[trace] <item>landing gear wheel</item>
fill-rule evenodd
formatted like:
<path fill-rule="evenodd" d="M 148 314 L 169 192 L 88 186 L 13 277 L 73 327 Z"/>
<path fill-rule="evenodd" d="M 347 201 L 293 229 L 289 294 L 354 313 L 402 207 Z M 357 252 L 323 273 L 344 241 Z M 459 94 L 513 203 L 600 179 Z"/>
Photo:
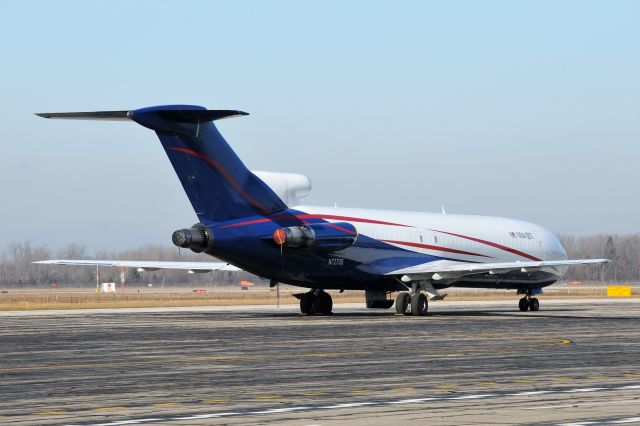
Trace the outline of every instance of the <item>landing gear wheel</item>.
<path fill-rule="evenodd" d="M 428 302 L 427 298 L 423 293 L 419 292 L 411 296 L 411 311 L 412 315 L 417 316 L 423 316 L 427 314 L 428 308 Z"/>
<path fill-rule="evenodd" d="M 531 298 L 529 302 L 529 309 L 532 311 L 538 311 L 539 309 L 539 302 L 537 298 Z"/>
<path fill-rule="evenodd" d="M 312 315 L 314 312 L 314 305 L 315 295 L 311 292 L 301 294 L 300 299 L 300 310 L 302 314 L 308 315 Z"/>
<path fill-rule="evenodd" d="M 408 307 L 410 303 L 410 296 L 407 292 L 402 292 L 397 295 L 395 303 L 396 310 L 396 314 L 401 315 L 407 315 L 408 313 Z"/>
<path fill-rule="evenodd" d="M 326 315 L 332 315 L 332 298 L 329 294 L 324 291 L 320 291 L 315 295 L 315 299 L 313 303 L 313 309 L 314 313 Z"/>
<path fill-rule="evenodd" d="M 524 297 L 519 300 L 519 307 L 520 311 L 527 311 L 529 307 L 529 304 L 526 298 Z"/>

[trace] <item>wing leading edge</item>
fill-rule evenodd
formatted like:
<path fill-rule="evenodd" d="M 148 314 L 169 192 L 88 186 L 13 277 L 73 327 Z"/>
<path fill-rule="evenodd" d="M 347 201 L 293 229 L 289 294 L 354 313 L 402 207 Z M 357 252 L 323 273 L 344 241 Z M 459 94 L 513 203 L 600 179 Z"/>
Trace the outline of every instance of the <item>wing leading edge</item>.
<path fill-rule="evenodd" d="M 417 280 L 427 280 L 456 279 L 467 275 L 480 274 L 499 274 L 514 271 L 529 272 L 552 267 L 577 265 L 592 264 L 600 264 L 609 263 L 610 259 L 579 259 L 575 260 L 563 260 L 512 262 L 484 263 L 461 263 L 449 261 L 442 261 L 430 262 L 389 272 L 385 275 L 391 275 L 402 276 L 403 281 L 407 282 Z"/>
<path fill-rule="evenodd" d="M 229 271 L 239 271 L 240 269 L 230 264 L 223 262 L 182 262 L 160 261 L 140 261 L 118 260 L 78 260 L 55 259 L 32 262 L 38 264 L 68 265 L 73 266 L 113 267 L 137 268 L 140 271 L 175 270 L 185 270 L 194 273 L 201 273 L 210 272 L 218 270 Z"/>

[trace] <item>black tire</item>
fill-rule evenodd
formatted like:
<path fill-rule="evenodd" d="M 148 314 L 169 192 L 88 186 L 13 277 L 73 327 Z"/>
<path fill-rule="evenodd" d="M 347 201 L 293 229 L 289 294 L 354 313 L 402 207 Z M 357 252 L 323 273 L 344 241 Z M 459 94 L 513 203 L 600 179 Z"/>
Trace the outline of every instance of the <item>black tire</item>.
<path fill-rule="evenodd" d="M 526 298 L 525 299 L 524 297 L 519 300 L 519 307 L 520 311 L 527 311 L 529 308 L 529 304 Z"/>
<path fill-rule="evenodd" d="M 530 301 L 529 305 L 529 309 L 532 311 L 538 311 L 539 309 L 539 302 L 537 298 L 531 298 Z"/>
<path fill-rule="evenodd" d="M 410 296 L 407 292 L 402 292 L 397 295 L 395 303 L 396 310 L 396 314 L 403 315 L 407 315 L 408 306 L 410 302 Z"/>
<path fill-rule="evenodd" d="M 322 291 L 317 294 L 314 301 L 313 306 L 313 311 L 320 314 L 327 315 L 331 315 L 332 311 L 332 297 L 326 292 Z"/>
<path fill-rule="evenodd" d="M 427 314 L 428 308 L 428 302 L 427 298 L 424 294 L 419 292 L 411 297 L 411 311 L 412 315 L 417 316 L 423 316 Z"/>
<path fill-rule="evenodd" d="M 314 311 L 314 298 L 315 300 L 314 294 L 309 292 L 310 293 L 304 293 L 300 298 L 300 310 L 302 314 L 309 315 L 313 315 Z"/>

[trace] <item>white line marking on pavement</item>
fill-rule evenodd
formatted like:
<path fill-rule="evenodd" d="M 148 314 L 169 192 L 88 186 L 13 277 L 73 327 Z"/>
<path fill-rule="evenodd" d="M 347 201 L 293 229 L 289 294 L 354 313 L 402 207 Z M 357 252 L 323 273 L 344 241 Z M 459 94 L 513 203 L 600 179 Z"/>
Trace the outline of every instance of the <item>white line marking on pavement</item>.
<path fill-rule="evenodd" d="M 595 387 L 593 388 L 583 388 L 573 389 L 565 391 L 562 391 L 562 393 L 572 393 L 589 392 L 593 392 L 598 391 L 605 390 L 608 388 L 599 387 Z"/>
<path fill-rule="evenodd" d="M 434 401 L 443 399 L 441 398 L 437 398 L 431 397 L 433 398 L 424 398 L 408 399 L 393 401 L 389 401 L 388 404 L 403 404 L 416 403 L 428 401 Z"/>
<path fill-rule="evenodd" d="M 544 390 L 542 391 L 526 391 L 514 393 L 507 394 L 507 396 L 523 396 L 538 395 L 552 393 L 555 391 Z"/>
<path fill-rule="evenodd" d="M 622 386 L 583 388 L 548 390 L 479 394 L 418 398 L 395 400 L 377 400 L 365 402 L 345 403 L 330 405 L 300 406 L 264 409 L 259 409 L 230 412 L 213 413 L 188 415 L 170 415 L 160 418 L 148 418 L 119 421 L 107 423 L 93 424 L 97 426 L 116 426 L 156 422 L 169 422 L 179 420 L 192 420 L 236 416 L 266 415 L 299 411 L 326 410 L 372 406 L 385 406 L 395 404 L 416 404 L 431 401 L 459 401 L 477 399 L 485 399 L 497 397 L 517 397 L 550 394 L 557 394 L 603 392 L 633 389 L 640 389 L 640 385 L 626 385 Z M 563 423 L 562 426 L 587 426 L 605 424 L 620 424 L 640 422 L 640 417 L 630 417 L 628 418 L 578 422 L 574 423 Z M 533 407 L 529 409 L 536 409 L 539 407 Z"/>
<path fill-rule="evenodd" d="M 480 394 L 476 395 L 469 395 L 447 398 L 450 400 L 457 400 L 476 399 L 487 398 L 495 396 L 498 396 L 498 394 Z"/>
<path fill-rule="evenodd" d="M 211 418 L 220 417 L 233 416 L 241 414 L 243 414 L 239 412 L 225 412 L 221 413 L 216 413 L 200 415 L 197 415 L 181 417 L 172 418 L 172 420 L 187 420 L 198 419 Z M 96 426 L 100 426 L 102 425 L 98 425 Z"/>
<path fill-rule="evenodd" d="M 612 421 L 609 423 L 614 424 L 634 423 L 640 422 L 640 417 L 630 417 L 630 418 L 615 420 L 617 421 Z"/>
<path fill-rule="evenodd" d="M 347 408 L 365 406 L 375 404 L 372 402 L 363 402 L 361 403 L 346 403 L 328 406 L 320 407 L 318 408 L 325 409 L 332 409 Z"/>

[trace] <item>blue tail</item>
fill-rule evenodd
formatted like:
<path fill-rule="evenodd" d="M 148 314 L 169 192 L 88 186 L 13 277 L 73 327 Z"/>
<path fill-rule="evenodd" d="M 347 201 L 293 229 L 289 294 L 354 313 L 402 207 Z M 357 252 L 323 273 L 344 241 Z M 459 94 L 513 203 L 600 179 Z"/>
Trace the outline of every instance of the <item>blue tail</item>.
<path fill-rule="evenodd" d="M 201 222 L 217 222 L 249 216 L 268 214 L 286 209 L 284 202 L 261 180 L 250 171 L 246 167 L 224 139 L 213 123 L 217 119 L 247 114 L 239 111 L 209 110 L 199 106 L 158 106 L 129 111 L 126 117 L 156 132 L 168 156 L 197 215 Z"/>

